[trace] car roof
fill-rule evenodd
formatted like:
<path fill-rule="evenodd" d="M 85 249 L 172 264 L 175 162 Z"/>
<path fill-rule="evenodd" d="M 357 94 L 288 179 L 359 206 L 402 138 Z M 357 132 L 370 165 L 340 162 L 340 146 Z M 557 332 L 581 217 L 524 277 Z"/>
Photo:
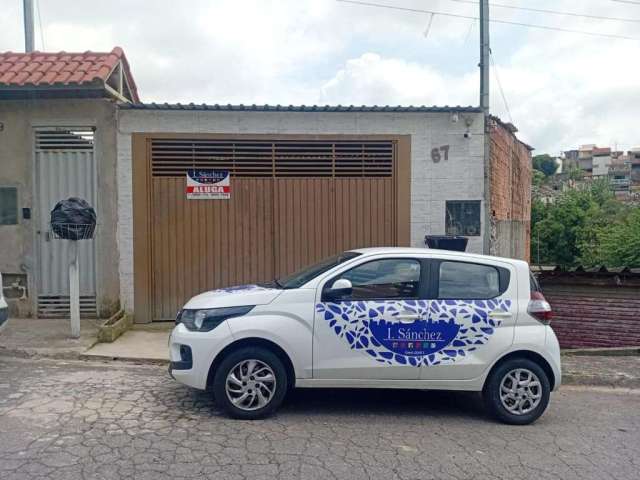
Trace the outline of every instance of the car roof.
<path fill-rule="evenodd" d="M 489 259 L 503 261 L 511 263 L 519 263 L 526 264 L 526 262 L 517 259 L 492 256 L 480 254 L 449 250 L 425 248 L 405 247 L 370 247 L 368 248 L 353 249 L 349 251 L 360 253 L 367 256 L 371 255 L 390 254 L 424 254 L 428 253 L 442 255 L 450 255 L 459 258 L 465 258 L 470 260 L 475 259 Z"/>

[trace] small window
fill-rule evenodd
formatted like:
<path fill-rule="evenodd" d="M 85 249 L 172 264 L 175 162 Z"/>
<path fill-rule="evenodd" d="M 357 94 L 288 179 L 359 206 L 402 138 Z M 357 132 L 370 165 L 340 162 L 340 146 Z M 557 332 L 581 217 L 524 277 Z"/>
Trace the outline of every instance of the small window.
<path fill-rule="evenodd" d="M 419 293 L 421 265 L 419 261 L 412 259 L 384 259 L 366 263 L 356 267 L 337 277 L 350 280 L 352 284 L 352 293 L 345 300 L 389 299 L 412 298 L 417 298 Z"/>
<path fill-rule="evenodd" d="M 438 299 L 486 299 L 496 297 L 501 293 L 500 282 L 500 278 L 498 269 L 492 266 L 469 263 L 443 261 L 440 265 L 439 274 Z"/>
<path fill-rule="evenodd" d="M 17 187 L 0 187 L 0 225 L 16 225 L 18 222 L 18 214 Z"/>
<path fill-rule="evenodd" d="M 480 208 L 480 201 L 446 201 L 446 235 L 479 236 L 481 233 Z"/>

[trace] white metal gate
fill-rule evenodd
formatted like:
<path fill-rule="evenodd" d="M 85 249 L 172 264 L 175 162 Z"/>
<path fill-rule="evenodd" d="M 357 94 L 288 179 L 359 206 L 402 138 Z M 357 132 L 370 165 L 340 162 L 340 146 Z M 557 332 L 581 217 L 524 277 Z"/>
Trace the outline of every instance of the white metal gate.
<path fill-rule="evenodd" d="M 38 298 L 38 317 L 67 317 L 69 313 L 68 241 L 54 239 L 50 227 L 50 212 L 58 201 L 72 197 L 79 197 L 85 199 L 95 208 L 95 190 L 94 133 L 92 128 L 65 128 L 35 129 L 36 202 L 38 227 L 37 232 L 37 249 L 38 257 L 37 276 Z M 96 317 L 95 240 L 79 241 L 80 296 L 81 317 Z"/>

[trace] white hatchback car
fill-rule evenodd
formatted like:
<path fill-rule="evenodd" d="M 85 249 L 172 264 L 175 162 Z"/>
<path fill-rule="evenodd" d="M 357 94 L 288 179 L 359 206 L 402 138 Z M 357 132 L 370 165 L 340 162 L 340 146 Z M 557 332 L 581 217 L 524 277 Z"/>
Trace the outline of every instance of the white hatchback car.
<path fill-rule="evenodd" d="M 0 332 L 6 327 L 8 318 L 8 306 L 4 298 L 3 291 L 3 285 L 2 276 L 0 273 Z"/>
<path fill-rule="evenodd" d="M 487 408 L 496 418 L 511 424 L 531 424 L 547 407 L 551 393 L 561 382 L 560 351 L 556 336 L 549 326 L 551 311 L 525 261 L 441 250 L 402 248 L 373 248 L 348 251 L 271 283 L 219 289 L 192 297 L 179 313 L 170 340 L 170 374 L 178 381 L 198 389 L 212 388 L 216 401 L 233 417 L 247 419 L 262 418 L 277 409 L 289 389 L 296 387 L 396 388 L 481 391 Z"/>

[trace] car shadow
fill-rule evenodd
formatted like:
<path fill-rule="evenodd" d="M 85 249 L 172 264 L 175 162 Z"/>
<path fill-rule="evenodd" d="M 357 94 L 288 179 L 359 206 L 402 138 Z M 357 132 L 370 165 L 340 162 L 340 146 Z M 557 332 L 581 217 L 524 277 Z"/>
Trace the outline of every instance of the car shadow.
<path fill-rule="evenodd" d="M 347 415 L 351 416 L 355 414 L 385 416 L 393 417 L 422 415 L 443 417 L 452 416 L 459 416 L 463 418 L 486 418 L 481 399 L 479 393 L 469 392 L 435 391 L 391 389 L 296 389 L 290 393 L 281 409 L 281 414 L 294 415 Z"/>

